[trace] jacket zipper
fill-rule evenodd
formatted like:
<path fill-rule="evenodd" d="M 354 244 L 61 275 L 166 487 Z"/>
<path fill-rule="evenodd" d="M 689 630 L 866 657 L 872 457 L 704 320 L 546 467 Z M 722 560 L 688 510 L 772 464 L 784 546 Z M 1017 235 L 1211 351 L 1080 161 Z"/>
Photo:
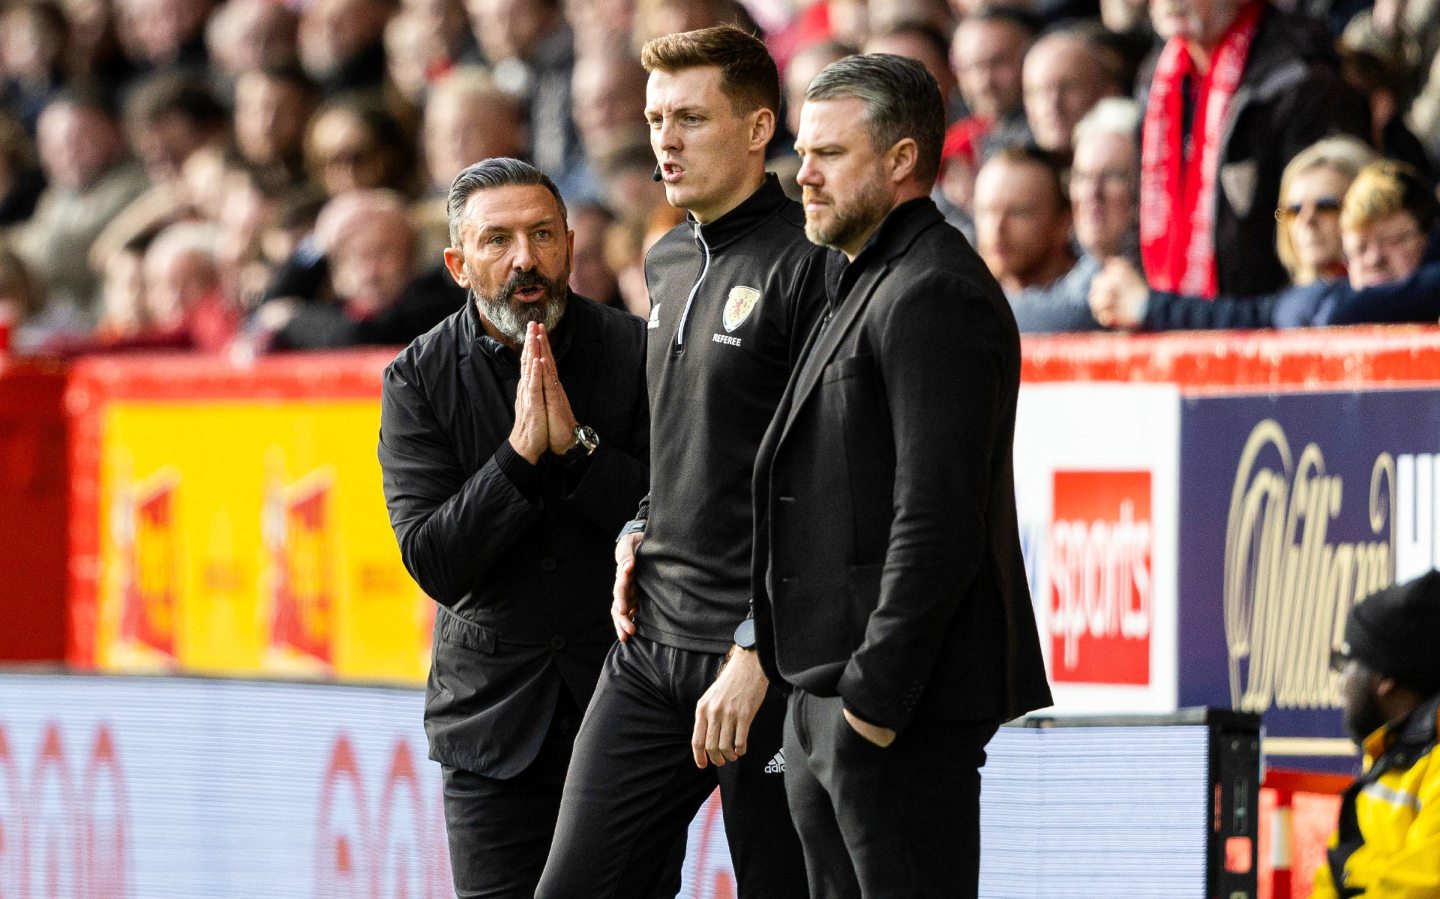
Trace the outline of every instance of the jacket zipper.
<path fill-rule="evenodd" d="M 690 291 L 677 331 L 677 349 L 682 348 L 689 314 L 694 299 L 707 275 L 711 259 L 709 247 L 702 235 L 700 223 L 692 223 L 694 238 L 704 252 L 704 262 L 701 273 Z"/>

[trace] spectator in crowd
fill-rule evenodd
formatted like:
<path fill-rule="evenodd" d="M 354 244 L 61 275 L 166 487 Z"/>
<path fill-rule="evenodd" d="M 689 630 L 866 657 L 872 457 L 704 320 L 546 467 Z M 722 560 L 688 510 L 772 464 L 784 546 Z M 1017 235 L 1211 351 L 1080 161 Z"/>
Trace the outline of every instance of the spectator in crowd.
<path fill-rule="evenodd" d="M 302 7 L 298 33 L 299 56 L 304 68 L 320 87 L 324 97 L 333 98 L 351 92 L 378 92 L 382 86 L 386 72 L 383 38 L 385 26 L 396 10 L 395 0 L 311 0 Z"/>
<path fill-rule="evenodd" d="M 578 58 L 607 53 L 626 53 L 633 40 L 636 0 L 563 0 L 563 13 L 572 27 L 575 52 Z"/>
<path fill-rule="evenodd" d="M 1178 2 L 1151 0 L 1152 20 L 1158 36 L 1166 42 L 1148 86 L 1143 138 L 1140 213 L 1141 252 L 1147 278 L 1157 289 L 1213 297 L 1219 294 L 1246 296 L 1279 289 L 1286 282 L 1285 271 L 1271 249 L 1280 170 L 1300 149 L 1337 130 L 1363 136 L 1369 127 L 1363 103 L 1344 85 L 1327 57 L 1330 49 L 1314 38 L 1314 29 L 1263 0 Z"/>
<path fill-rule="evenodd" d="M 203 73 L 209 62 L 204 37 L 205 24 L 212 9 L 212 0 L 115 0 L 121 44 L 141 75 L 176 69 L 186 69 Z"/>
<path fill-rule="evenodd" d="M 45 178 L 37 163 L 30 140 L 20 122 L 0 108 L 0 229 L 25 221 L 31 216 L 45 187 Z"/>
<path fill-rule="evenodd" d="M 413 183 L 414 140 L 395 116 L 375 99 L 352 95 L 328 101 L 318 110 L 311 121 L 306 140 L 307 165 L 315 181 L 329 197 L 335 197 L 349 190 L 385 188 L 409 194 Z"/>
<path fill-rule="evenodd" d="M 655 156 L 646 143 L 636 142 L 623 145 L 598 161 L 601 180 L 606 193 L 599 199 L 621 219 L 647 221 L 656 209 L 665 205 L 665 197 L 662 185 L 654 181 Z"/>
<path fill-rule="evenodd" d="M 1297 154 L 1283 169 L 1280 184 L 1281 205 L 1276 209 L 1276 248 L 1278 257 L 1290 275 L 1292 286 L 1304 286 L 1315 282 L 1345 278 L 1345 261 L 1339 222 L 1343 197 L 1362 167 L 1377 158 L 1374 150 L 1356 138 L 1341 136 L 1321 140 Z"/>
<path fill-rule="evenodd" d="M 1374 0 L 1374 3 L 1352 3 L 1340 5 L 1342 14 L 1353 13 L 1345 23 L 1339 40 L 1342 47 L 1366 52 L 1389 60 L 1414 73 L 1423 72 L 1440 50 L 1440 4 L 1430 0 Z"/>
<path fill-rule="evenodd" d="M 1071 270 L 1076 261 L 1070 245 L 1072 217 L 1069 199 L 1064 189 L 1058 164 L 1043 151 L 1030 147 L 1013 147 L 1000 151 L 980 168 L 975 187 L 975 218 L 978 250 L 1013 305 L 1025 288 L 1047 288 Z"/>
<path fill-rule="evenodd" d="M 1077 28 L 1052 31 L 1040 37 L 1025 55 L 1022 78 L 1025 115 L 1036 143 L 1043 150 L 1065 156 L 1071 152 L 1075 127 L 1088 111 L 1103 97 L 1124 95 L 1123 86 L 1118 76 L 1119 61 L 1109 49 L 1094 39 L 1093 31 Z"/>
<path fill-rule="evenodd" d="M 1089 302 L 1091 282 L 1110 258 L 1137 261 L 1136 203 L 1139 175 L 1138 135 L 1141 112 L 1133 100 L 1109 97 L 1100 101 L 1076 126 L 1074 159 L 1068 186 L 1075 241 L 1082 253 L 1072 269 L 1048 286 L 1025 288 L 1011 302 L 1021 332 L 1056 332 L 1094 330 L 1099 327 L 1092 317 Z"/>
<path fill-rule="evenodd" d="M 987 130 L 981 144 L 981 161 L 986 160 L 1002 147 L 1027 143 L 1031 137 L 1023 103 L 1023 63 L 1036 34 L 1033 20 L 1012 10 L 996 9 L 968 16 L 957 25 L 951 44 L 951 60 L 957 79 L 958 89 L 973 119 L 983 122 Z"/>
<path fill-rule="evenodd" d="M 657 37 L 727 24 L 733 24 L 752 34 L 759 34 L 760 30 L 744 6 L 737 0 L 636 0 L 636 11 L 632 45 L 637 52 L 645 43 Z M 837 0 L 831 0 L 830 5 L 832 14 Z"/>
<path fill-rule="evenodd" d="M 916 60 L 922 64 L 939 85 L 944 106 L 947 111 L 947 123 L 956 116 L 950 115 L 955 96 L 956 78 L 950 66 L 949 47 L 945 34 L 930 23 L 916 20 L 905 20 L 889 26 L 883 31 L 871 34 L 863 49 L 864 53 L 888 53 Z"/>
<path fill-rule="evenodd" d="M 976 240 L 974 217 L 974 188 L 980 165 L 980 145 L 986 130 L 982 121 L 970 117 L 949 128 L 942 148 L 941 165 L 936 184 L 936 192 L 932 197 L 949 223 L 963 234 L 973 246 Z"/>
<path fill-rule="evenodd" d="M 433 82 L 444 76 L 466 56 L 474 57 L 475 45 L 462 0 L 402 0 L 400 15 L 413 21 L 418 27 L 426 54 L 421 61 L 426 82 Z"/>
<path fill-rule="evenodd" d="M 455 176 L 472 163 L 489 158 L 527 158 L 529 154 L 524 106 L 517 98 L 499 88 L 485 70 L 479 66 L 467 65 L 453 69 L 436 83 L 425 106 L 422 124 L 422 142 L 427 181 L 426 194 L 417 205 L 415 217 L 422 230 L 420 254 L 422 258 L 437 258 L 449 243 L 446 198 Z"/>
<path fill-rule="evenodd" d="M 1332 653 L 1347 730 L 1363 751 L 1365 769 L 1342 797 L 1338 828 L 1330 839 L 1326 862 L 1316 870 L 1313 899 L 1338 899 L 1343 896 L 1440 896 L 1440 753 L 1436 747 L 1440 722 L 1440 572 L 1432 571 L 1416 579 L 1383 589 L 1356 604 L 1347 614 L 1343 644 Z"/>
<path fill-rule="evenodd" d="M 216 251 L 223 293 L 235 300 L 244 314 L 252 311 L 259 303 L 273 272 L 263 248 L 264 235 L 275 223 L 281 209 L 283 193 L 267 185 L 257 171 L 247 166 L 231 166 L 226 168 L 221 180 L 220 202 L 213 218 L 219 229 Z"/>
<path fill-rule="evenodd" d="M 1151 29 L 1148 14 L 1148 0 L 1099 0 L 1100 15 L 1103 26 L 1110 32 L 1116 34 L 1148 33 Z"/>
<path fill-rule="evenodd" d="M 235 335 L 239 322 L 238 311 L 221 290 L 220 274 L 215 253 L 217 230 L 210 224 L 186 222 L 173 225 L 158 234 L 145 253 L 143 272 L 146 316 L 152 336 L 159 341 L 172 340 L 177 347 L 215 353 L 225 349 Z"/>
<path fill-rule="evenodd" d="M 322 252 L 331 289 L 322 297 L 284 297 L 266 301 L 257 312 L 250 338 L 255 348 L 310 350 L 373 344 L 407 344 L 464 305 L 465 292 L 434 265 L 431 273 L 414 277 L 417 243 L 403 198 L 390 190 L 352 191 L 330 200 L 317 219 L 314 236 L 317 249 Z"/>
<path fill-rule="evenodd" d="M 160 73 L 138 85 L 128 98 L 125 110 L 125 122 L 130 144 L 144 166 L 152 184 L 157 185 L 178 180 L 184 164 L 193 152 L 205 146 L 218 144 L 228 136 L 228 116 L 201 74 L 185 71 Z"/>
<path fill-rule="evenodd" d="M 43 291 L 25 263 L 4 241 L 0 241 L 0 356 L 8 351 L 24 353 L 37 349 L 51 334 L 50 323 L 40 322 L 46 308 Z"/>
<path fill-rule="evenodd" d="M 584 158 L 576 161 L 560 184 L 567 195 L 593 201 L 601 199 L 605 190 L 599 171 L 602 161 L 624 148 L 644 142 L 647 138 L 643 118 L 635 115 L 635 109 L 643 109 L 647 74 L 634 57 L 615 51 L 578 59 L 574 70 L 572 91 L 573 115 L 581 141 Z"/>
<path fill-rule="evenodd" d="M 92 270 L 104 272 L 109 255 L 138 233 L 157 232 L 169 224 L 192 217 L 210 218 L 210 205 L 223 201 L 223 192 L 216 189 L 224 170 L 223 151 L 227 136 L 227 115 L 201 74 L 187 69 L 155 74 L 138 83 L 130 93 L 125 112 L 126 131 L 149 176 L 151 187 L 117 213 L 97 236 L 89 253 Z"/>
<path fill-rule="evenodd" d="M 431 38 L 423 22 L 415 15 L 402 8 L 386 25 L 383 39 L 387 68 L 386 91 L 394 106 L 403 107 L 405 111 L 420 109 L 424 104 L 432 68 L 436 67 L 441 51 Z"/>
<path fill-rule="evenodd" d="M 652 308 L 644 268 L 645 256 L 658 240 L 684 220 L 684 212 L 663 202 L 651 211 L 647 217 L 618 218 L 607 231 L 604 250 L 607 269 L 615 273 L 622 305 L 637 317 L 648 318 Z"/>
<path fill-rule="evenodd" d="M 616 275 L 609 267 L 606 260 L 605 245 L 609 229 L 615 222 L 615 217 L 606 206 L 595 203 L 583 203 L 569 207 L 569 223 L 574 234 L 571 271 L 569 284 L 572 290 L 605 305 L 622 307 Z"/>
<path fill-rule="evenodd" d="M 148 184 L 141 168 L 130 158 L 115 111 L 98 93 L 66 90 L 47 106 L 39 119 L 38 144 L 40 160 L 49 182 L 32 217 L 15 230 L 14 247 L 45 287 L 48 303 L 64 303 L 89 311 L 99 282 L 86 260 L 92 243 L 113 217 L 144 190 Z"/>
<path fill-rule="evenodd" d="M 144 232 L 133 237 L 106 258 L 102 273 L 99 319 L 91 336 L 94 341 L 103 344 L 124 342 L 137 338 L 145 332 L 150 322 L 146 302 L 144 271 L 145 253 L 157 234 L 153 232 Z"/>
<path fill-rule="evenodd" d="M 107 84 L 122 84 L 134 74 L 136 68 L 125 55 L 120 44 L 116 12 L 112 0 L 61 0 L 70 27 L 67 48 L 69 75 L 83 82 L 90 81 Z"/>
<path fill-rule="evenodd" d="M 70 28 L 63 9 L 51 0 L 23 0 L 0 9 L 0 101 L 10 108 L 30 134 L 34 134 L 39 115 L 66 80 L 64 55 Z"/>
<path fill-rule="evenodd" d="M 296 62 L 298 58 L 298 15 L 287 4 L 273 0 L 226 0 L 217 7 L 206 28 L 206 42 L 216 78 L 229 90 L 233 89 L 235 79 L 246 71 Z"/>
<path fill-rule="evenodd" d="M 81 340 L 51 340 L 48 350 L 63 355 L 163 350 L 187 350 L 218 354 L 230 345 L 240 320 L 235 306 L 222 292 L 215 256 L 215 227 L 203 222 L 182 222 L 167 227 L 146 244 L 149 234 L 138 235 L 107 261 L 105 307 L 100 327 Z M 144 247 L 137 278 L 132 259 Z"/>
<path fill-rule="evenodd" d="M 1432 170 L 1430 156 L 1406 124 L 1401 111 L 1410 107 L 1413 93 L 1409 73 L 1394 60 L 1365 51 L 1348 49 L 1341 52 L 1341 72 L 1345 81 L 1368 100 L 1371 118 L 1368 138 L 1371 145 L 1384 157 L 1408 163 L 1428 177 Z"/>
<path fill-rule="evenodd" d="M 871 37 L 888 33 L 911 24 L 932 29 L 938 34 L 947 36 L 952 30 L 957 19 L 945 0 L 867 0 L 867 38 L 860 45 L 865 45 Z"/>
<path fill-rule="evenodd" d="M 1422 264 L 1438 214 L 1434 187 L 1407 164 L 1382 159 L 1364 167 L 1346 192 L 1340 214 L 1340 228 L 1348 269 L 1348 279 L 1315 282 L 1271 295 L 1249 298 L 1206 298 L 1151 291 L 1135 270 L 1113 260 L 1093 284 L 1091 303 L 1096 320 L 1110 328 L 1160 330 L 1183 328 L 1303 327 L 1336 324 L 1404 322 L 1434 322 L 1440 318 L 1440 263 Z"/>
<path fill-rule="evenodd" d="M 856 52 L 855 48 L 833 41 L 826 40 L 803 48 L 791 59 L 783 74 L 784 89 L 785 122 L 789 134 L 797 133 L 799 125 L 799 116 L 805 92 L 814 76 L 831 63 Z"/>
<path fill-rule="evenodd" d="M 1440 54 L 1436 54 L 1425 76 L 1423 86 L 1411 105 L 1407 119 L 1407 125 L 1427 149 L 1434 163 L 1440 164 Z"/>
<path fill-rule="evenodd" d="M 305 181 L 304 140 L 307 128 L 318 99 L 318 87 L 298 65 L 293 63 L 264 64 L 241 73 L 237 80 L 234 95 L 233 129 L 236 150 L 244 161 L 260 170 L 267 183 L 276 187 L 292 186 Z"/>
<path fill-rule="evenodd" d="M 530 143 L 534 165 L 554 177 L 562 176 L 579 154 L 579 139 L 570 113 L 571 109 L 572 70 L 575 62 L 572 31 L 567 26 L 558 0 L 466 0 L 471 30 L 500 87 L 526 100 L 530 130 Z"/>

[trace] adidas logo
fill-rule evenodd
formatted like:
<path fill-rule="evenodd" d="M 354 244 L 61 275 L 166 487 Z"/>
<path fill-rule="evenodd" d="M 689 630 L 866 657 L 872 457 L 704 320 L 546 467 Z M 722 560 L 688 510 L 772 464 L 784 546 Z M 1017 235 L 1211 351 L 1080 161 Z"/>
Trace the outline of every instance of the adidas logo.
<path fill-rule="evenodd" d="M 785 757 L 782 747 L 766 765 L 764 769 L 764 773 L 769 774 L 783 774 L 785 771 Z"/>

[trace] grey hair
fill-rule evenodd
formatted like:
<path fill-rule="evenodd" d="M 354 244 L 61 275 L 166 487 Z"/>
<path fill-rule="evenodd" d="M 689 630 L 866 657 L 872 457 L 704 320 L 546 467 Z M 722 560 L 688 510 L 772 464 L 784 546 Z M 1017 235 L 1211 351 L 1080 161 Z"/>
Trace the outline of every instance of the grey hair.
<path fill-rule="evenodd" d="M 1134 140 L 1138 139 L 1143 112 L 1137 102 L 1128 98 L 1108 97 L 1102 99 L 1076 123 L 1073 134 L 1073 144 L 1077 145 L 1088 137 L 1108 134 L 1117 134 Z"/>
<path fill-rule="evenodd" d="M 512 186 L 543 186 L 554 196 L 560 212 L 562 223 L 567 222 L 567 210 L 558 188 L 549 176 L 528 163 L 508 157 L 495 157 L 471 164 L 456 176 L 448 195 L 447 210 L 451 247 L 460 247 L 459 232 L 465 206 L 474 193 L 481 190 Z"/>
<path fill-rule="evenodd" d="M 938 174 L 945 131 L 945 113 L 938 84 L 920 62 L 892 54 L 873 53 L 846 57 L 827 66 L 812 81 L 805 95 L 806 102 L 852 98 L 860 100 L 865 108 L 864 120 L 876 149 L 883 152 L 908 136 L 915 141 L 918 151 L 916 178 L 925 183 L 932 183 Z"/>

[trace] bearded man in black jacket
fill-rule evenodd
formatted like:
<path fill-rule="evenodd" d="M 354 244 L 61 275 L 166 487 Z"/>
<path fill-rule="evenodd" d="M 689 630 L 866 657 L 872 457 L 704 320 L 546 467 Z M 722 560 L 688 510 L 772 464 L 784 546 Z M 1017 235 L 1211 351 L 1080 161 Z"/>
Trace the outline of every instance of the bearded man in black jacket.
<path fill-rule="evenodd" d="M 787 789 L 815 899 L 961 899 L 978 895 L 981 774 L 987 744 L 1001 722 L 1051 703 L 1018 537 L 1012 455 L 1020 365 L 1019 330 L 1000 287 L 965 238 L 945 221 L 930 196 L 940 161 L 945 112 L 936 82 L 918 62 L 885 53 L 844 58 L 821 71 L 808 87 L 797 138 L 808 237 L 842 252 L 829 258 L 830 312 L 809 345 L 757 454 L 755 469 L 755 616 L 759 655 L 769 675 L 791 691 L 785 736 Z"/>
<path fill-rule="evenodd" d="M 379 452 L 386 501 L 405 565 L 420 586 L 439 603 L 424 716 L 431 757 L 443 765 L 444 805 L 457 896 L 532 897 L 552 838 L 572 742 L 613 637 L 607 611 L 614 537 L 646 490 L 649 424 L 643 362 L 644 324 L 630 315 L 570 293 L 567 287 L 573 243 L 562 198 L 550 178 L 514 159 L 490 159 L 468 167 L 454 181 L 448 203 L 451 243 L 444 260 L 455 281 L 475 298 L 402 352 L 384 374 Z"/>

